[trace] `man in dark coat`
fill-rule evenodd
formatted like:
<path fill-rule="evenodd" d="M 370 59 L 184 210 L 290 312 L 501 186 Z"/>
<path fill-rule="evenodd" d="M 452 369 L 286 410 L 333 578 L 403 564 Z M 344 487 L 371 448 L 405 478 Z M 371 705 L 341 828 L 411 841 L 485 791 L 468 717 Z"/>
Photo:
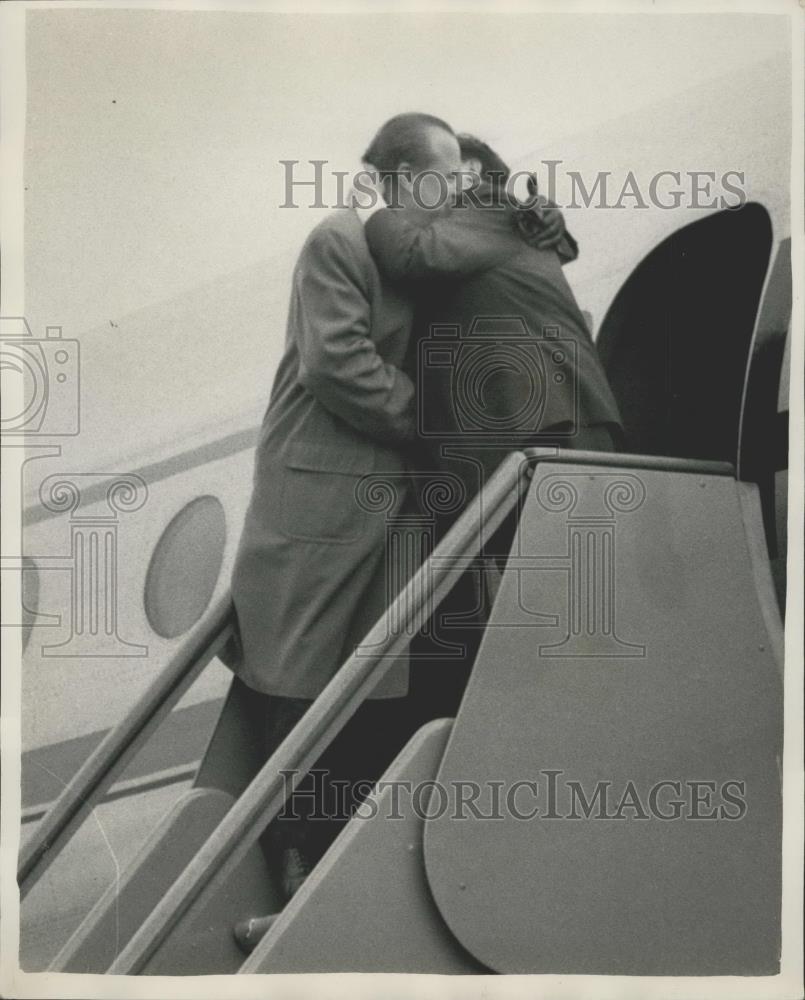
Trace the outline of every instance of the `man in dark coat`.
<path fill-rule="evenodd" d="M 413 337 L 405 366 L 418 385 L 418 469 L 454 474 L 462 481 L 467 499 L 475 495 L 510 451 L 536 445 L 593 450 L 623 450 L 622 420 L 588 329 L 561 267 L 578 254 L 574 239 L 567 234 L 557 243 L 542 236 L 545 199 L 523 206 L 514 202 L 507 187 L 509 168 L 487 145 L 472 137 L 459 135 L 465 171 L 477 182 L 449 212 L 437 213 L 404 206 L 379 208 L 366 219 L 366 238 L 382 275 L 417 299 Z M 462 644 L 466 655 L 451 667 L 414 670 L 412 700 L 423 721 L 434 714 L 455 714 L 494 594 L 495 580 L 509 548 L 517 517 L 511 517 L 488 544 L 484 587 L 478 572 L 467 573 L 442 609 L 464 624 L 436 629 L 441 641 Z M 434 514 L 437 540 L 461 512 L 460 507 L 447 515 Z M 433 696 L 436 685 L 441 685 L 438 707 Z"/>
<path fill-rule="evenodd" d="M 519 205 L 507 191 L 508 168 L 492 150 L 474 137 L 459 136 L 465 170 L 478 179 L 474 189 L 460 196 L 451 211 L 439 214 L 415 208 L 386 207 L 372 213 L 366 222 L 366 238 L 380 270 L 398 288 L 417 297 L 414 333 L 405 366 L 418 384 L 418 438 L 421 459 L 431 467 L 456 472 L 464 481 L 469 496 L 474 495 L 509 450 L 542 444 L 608 451 L 622 446 L 621 417 L 588 328 L 561 268 L 564 262 L 574 258 L 578 249 L 568 233 L 557 246 L 545 246 L 540 239 L 539 204 Z"/>

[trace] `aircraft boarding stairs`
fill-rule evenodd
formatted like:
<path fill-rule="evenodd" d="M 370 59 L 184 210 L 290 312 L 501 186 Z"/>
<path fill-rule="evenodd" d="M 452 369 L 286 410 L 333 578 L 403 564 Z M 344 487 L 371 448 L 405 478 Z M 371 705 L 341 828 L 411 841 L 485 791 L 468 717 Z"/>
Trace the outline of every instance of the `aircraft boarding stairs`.
<path fill-rule="evenodd" d="M 187 974 L 349 971 L 681 975 L 772 975 L 779 969 L 781 887 L 782 628 L 769 566 L 758 487 L 739 480 L 730 464 L 651 456 L 533 449 L 510 454 L 268 762 L 258 772 L 238 734 L 239 708 L 229 700 L 192 790 L 179 800 L 117 883 L 99 901 L 51 964 L 54 971 L 129 974 Z M 511 515 L 518 519 L 515 536 L 458 716 L 429 722 L 412 737 L 369 798 L 371 816 L 352 818 L 247 959 L 231 933 L 236 922 L 280 908 L 257 839 L 289 793 L 281 771 L 305 774 L 393 662 L 393 657 L 481 553 L 484 540 Z M 147 693 L 85 763 L 23 850 L 18 874 L 23 896 L 233 631 L 229 596 L 221 599 Z"/>

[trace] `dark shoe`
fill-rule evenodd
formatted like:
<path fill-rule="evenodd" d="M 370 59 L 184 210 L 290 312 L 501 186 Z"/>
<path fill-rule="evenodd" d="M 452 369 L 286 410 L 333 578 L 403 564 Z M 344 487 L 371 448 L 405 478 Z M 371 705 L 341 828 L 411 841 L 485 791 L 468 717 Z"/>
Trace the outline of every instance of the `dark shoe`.
<path fill-rule="evenodd" d="M 242 921 L 235 925 L 233 932 L 237 944 L 246 955 L 250 954 L 276 919 L 279 914 L 273 914 L 263 917 L 255 917 Z"/>
<path fill-rule="evenodd" d="M 306 857 L 298 847 L 285 848 L 282 855 L 281 876 L 281 885 L 287 901 L 296 893 L 310 873 L 310 865 Z"/>

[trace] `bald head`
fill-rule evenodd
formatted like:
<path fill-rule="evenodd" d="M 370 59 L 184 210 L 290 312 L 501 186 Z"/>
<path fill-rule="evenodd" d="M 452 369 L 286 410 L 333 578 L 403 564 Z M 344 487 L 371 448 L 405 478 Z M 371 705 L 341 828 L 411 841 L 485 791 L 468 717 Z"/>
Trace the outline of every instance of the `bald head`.
<path fill-rule="evenodd" d="M 425 207 L 437 207 L 437 203 L 445 204 L 455 190 L 456 177 L 461 168 L 461 154 L 458 141 L 453 131 L 445 121 L 429 114 L 412 112 L 398 115 L 388 121 L 379 129 L 363 157 L 364 162 L 375 168 L 384 184 L 388 200 L 394 203 L 415 203 Z"/>

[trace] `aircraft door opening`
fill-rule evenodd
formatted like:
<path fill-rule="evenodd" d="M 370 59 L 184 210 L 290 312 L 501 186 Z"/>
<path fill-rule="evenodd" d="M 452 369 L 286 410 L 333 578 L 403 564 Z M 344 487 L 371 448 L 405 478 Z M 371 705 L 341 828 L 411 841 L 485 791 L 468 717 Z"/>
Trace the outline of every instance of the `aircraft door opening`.
<path fill-rule="evenodd" d="M 736 462 L 743 388 L 755 321 L 772 248 L 772 228 L 768 211 L 759 203 L 749 203 L 740 208 L 722 211 L 679 229 L 652 250 L 618 292 L 603 321 L 596 343 L 624 420 L 629 450 L 637 453 Z"/>

